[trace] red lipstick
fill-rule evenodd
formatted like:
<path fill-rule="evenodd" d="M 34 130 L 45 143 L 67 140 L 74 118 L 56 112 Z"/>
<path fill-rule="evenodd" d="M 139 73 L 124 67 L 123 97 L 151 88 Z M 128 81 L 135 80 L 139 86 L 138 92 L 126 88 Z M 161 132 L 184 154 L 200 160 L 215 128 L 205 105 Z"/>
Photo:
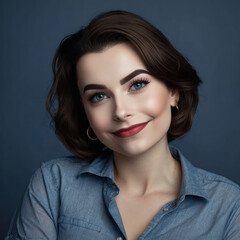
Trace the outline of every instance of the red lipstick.
<path fill-rule="evenodd" d="M 131 127 L 121 129 L 113 133 L 116 135 L 123 138 L 132 136 L 136 134 L 145 128 L 145 126 L 148 124 L 149 120 L 148 122 L 137 124 L 130 126 Z"/>

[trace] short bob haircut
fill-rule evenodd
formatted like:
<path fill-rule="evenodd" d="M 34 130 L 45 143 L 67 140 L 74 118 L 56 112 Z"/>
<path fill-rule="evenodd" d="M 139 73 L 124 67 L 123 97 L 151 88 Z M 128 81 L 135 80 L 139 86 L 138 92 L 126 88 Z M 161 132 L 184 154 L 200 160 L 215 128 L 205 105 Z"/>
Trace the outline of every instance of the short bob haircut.
<path fill-rule="evenodd" d="M 50 114 L 55 125 L 56 134 L 68 149 L 76 155 L 87 160 L 91 160 L 99 154 L 104 146 L 99 140 L 93 141 L 88 138 L 86 132 L 89 125 L 83 106 L 80 99 L 80 95 L 77 84 L 76 67 L 77 62 L 84 54 L 103 51 L 107 48 L 123 42 L 130 43 L 142 59 L 149 73 L 164 83 L 170 89 L 178 90 L 179 94 L 178 110 L 172 107 L 172 120 L 167 135 L 169 142 L 183 135 L 191 128 L 194 114 L 198 104 L 198 86 L 201 82 L 196 72 L 184 57 L 175 49 L 164 35 L 156 28 L 148 22 L 139 16 L 129 12 L 116 10 L 103 13 L 94 18 L 87 26 L 82 28 L 74 34 L 68 36 L 62 40 L 55 54 L 53 61 L 53 66 L 54 80 L 46 101 L 47 110 Z"/>

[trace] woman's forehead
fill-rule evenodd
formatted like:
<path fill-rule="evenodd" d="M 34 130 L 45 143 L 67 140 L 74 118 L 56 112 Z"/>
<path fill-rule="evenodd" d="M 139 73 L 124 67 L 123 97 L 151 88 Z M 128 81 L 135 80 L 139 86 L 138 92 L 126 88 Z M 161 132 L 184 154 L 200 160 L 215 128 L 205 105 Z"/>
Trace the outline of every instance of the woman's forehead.
<path fill-rule="evenodd" d="M 102 52 L 92 53 L 88 53 L 80 58 L 77 64 L 77 74 L 79 79 L 84 82 L 95 81 L 102 81 L 109 78 L 118 78 L 119 80 L 123 78 L 128 74 L 138 69 L 146 69 L 146 68 L 140 57 L 130 45 L 126 43 L 123 43 L 112 46 L 114 47 L 109 48 Z"/>

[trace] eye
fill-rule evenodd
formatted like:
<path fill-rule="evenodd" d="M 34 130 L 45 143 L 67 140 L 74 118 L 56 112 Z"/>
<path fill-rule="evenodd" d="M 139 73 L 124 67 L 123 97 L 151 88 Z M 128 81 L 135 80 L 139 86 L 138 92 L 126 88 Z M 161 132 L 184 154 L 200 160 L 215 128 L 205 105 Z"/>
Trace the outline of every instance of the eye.
<path fill-rule="evenodd" d="M 89 100 L 93 103 L 99 102 L 107 98 L 107 96 L 103 93 L 97 93 L 93 95 Z"/>
<path fill-rule="evenodd" d="M 136 91 L 141 89 L 146 86 L 149 82 L 150 81 L 142 79 L 140 80 L 134 80 L 132 84 L 131 85 L 130 91 L 131 90 Z"/>

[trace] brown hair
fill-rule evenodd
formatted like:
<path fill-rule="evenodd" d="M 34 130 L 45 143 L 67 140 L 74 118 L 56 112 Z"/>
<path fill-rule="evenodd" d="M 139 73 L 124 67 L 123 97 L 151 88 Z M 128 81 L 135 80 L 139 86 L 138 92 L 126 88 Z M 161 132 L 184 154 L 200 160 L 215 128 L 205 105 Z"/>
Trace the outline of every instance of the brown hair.
<path fill-rule="evenodd" d="M 180 96 L 178 105 L 179 111 L 172 107 L 172 121 L 167 135 L 169 142 L 185 134 L 191 127 L 193 119 L 198 103 L 198 86 L 201 82 L 195 71 L 183 56 L 177 51 L 160 31 L 141 17 L 129 12 L 123 11 L 111 11 L 99 15 L 92 20 L 87 27 L 84 27 L 77 32 L 64 38 L 61 42 L 54 56 L 53 65 L 54 81 L 48 95 L 46 103 L 47 109 L 51 116 L 55 124 L 56 133 L 60 139 L 70 151 L 80 157 L 91 159 L 98 155 L 104 146 L 99 140 L 93 141 L 87 137 L 86 132 L 89 125 L 86 115 L 80 100 L 80 94 L 77 86 L 76 65 L 80 57 L 89 52 L 98 52 L 103 50 L 107 47 L 123 42 L 128 42 L 134 47 L 143 61 L 148 71 L 155 77 L 165 83 L 168 88 L 178 90 Z M 57 100 L 57 109 L 54 108 L 56 98 Z"/>

